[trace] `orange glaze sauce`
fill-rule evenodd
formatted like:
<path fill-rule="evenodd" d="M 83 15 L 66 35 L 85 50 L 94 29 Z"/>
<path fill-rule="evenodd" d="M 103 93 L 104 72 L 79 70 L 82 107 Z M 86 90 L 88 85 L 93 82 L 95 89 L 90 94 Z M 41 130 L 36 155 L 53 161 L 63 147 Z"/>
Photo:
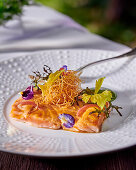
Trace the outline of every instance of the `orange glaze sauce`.
<path fill-rule="evenodd" d="M 29 100 L 25 100 L 21 97 L 15 101 L 13 105 L 12 104 L 12 109 L 10 113 L 10 117 L 19 121 L 25 122 L 37 127 L 43 128 L 58 129 L 62 129 L 77 132 L 99 132 L 101 128 L 101 126 L 105 118 L 105 114 L 101 114 L 98 118 L 98 113 L 89 114 L 89 112 L 93 111 L 96 109 L 94 108 L 88 108 L 82 115 L 78 116 L 77 114 L 78 110 L 84 106 L 84 103 L 80 100 L 77 105 L 76 103 L 72 106 L 62 106 L 50 104 L 46 104 L 43 100 L 42 95 L 40 90 L 38 91 L 34 90 L 34 96 L 33 98 Z M 75 119 L 75 124 L 72 128 L 68 128 L 64 127 L 58 117 L 58 116 L 63 113 L 64 113 L 72 115 Z"/>

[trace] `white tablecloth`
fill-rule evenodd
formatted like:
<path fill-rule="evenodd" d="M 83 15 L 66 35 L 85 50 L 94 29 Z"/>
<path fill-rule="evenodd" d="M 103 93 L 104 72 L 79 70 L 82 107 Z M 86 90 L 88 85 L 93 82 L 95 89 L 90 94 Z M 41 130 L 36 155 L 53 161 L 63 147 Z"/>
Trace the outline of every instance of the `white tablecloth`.
<path fill-rule="evenodd" d="M 4 25 L 0 27 L 0 60 L 6 59 L 11 57 L 18 56 L 28 53 L 31 53 L 38 50 L 55 49 L 77 48 L 92 49 L 99 49 L 115 51 L 124 52 L 130 50 L 130 48 L 126 46 L 122 45 L 106 39 L 100 36 L 91 33 L 70 18 L 50 8 L 39 5 L 33 5 L 31 6 L 25 6 L 23 9 L 23 13 L 22 17 L 14 17 L 14 19 L 8 22 Z"/>

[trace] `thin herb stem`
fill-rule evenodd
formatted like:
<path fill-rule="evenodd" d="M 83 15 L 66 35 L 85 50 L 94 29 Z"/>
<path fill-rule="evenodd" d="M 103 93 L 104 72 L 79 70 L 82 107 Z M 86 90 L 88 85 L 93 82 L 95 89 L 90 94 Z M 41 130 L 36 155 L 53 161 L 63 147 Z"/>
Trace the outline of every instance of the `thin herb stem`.
<path fill-rule="evenodd" d="M 40 81 L 44 81 L 43 82 L 48 80 L 49 76 L 52 72 L 52 70 L 50 69 L 51 68 L 46 65 L 44 65 L 43 69 L 44 73 L 41 74 L 39 71 L 33 71 L 33 74 L 35 75 L 29 75 L 29 78 L 33 81 L 31 83 L 35 85 L 33 86 L 37 88 L 38 91 L 39 89 L 38 84 Z"/>

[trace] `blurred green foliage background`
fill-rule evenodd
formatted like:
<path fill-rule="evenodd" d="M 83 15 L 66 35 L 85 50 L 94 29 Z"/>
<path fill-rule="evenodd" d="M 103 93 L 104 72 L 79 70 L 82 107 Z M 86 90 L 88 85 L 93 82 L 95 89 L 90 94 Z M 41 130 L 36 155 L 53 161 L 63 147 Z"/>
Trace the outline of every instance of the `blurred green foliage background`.
<path fill-rule="evenodd" d="M 25 5 L 29 5 L 29 0 L 0 0 L 0 24 L 3 24 L 4 22 L 9 20 L 12 19 L 13 16 L 17 14 L 17 15 L 21 15 L 22 13 L 22 7 Z"/>
<path fill-rule="evenodd" d="M 130 0 L 132 1 L 124 0 L 36 0 L 34 1 L 39 3 L 39 2 L 44 5 L 51 7 L 69 16 L 92 32 L 101 35 L 114 41 L 116 41 L 127 45 L 131 47 L 132 47 L 136 46 L 136 0 Z M 10 14 L 20 14 L 22 10 L 22 6 L 30 4 L 30 0 L 4 0 L 0 1 L 0 23 L 2 23 L 2 21 L 7 20 L 12 18 Z M 2 1 L 6 4 L 2 8 Z"/>
<path fill-rule="evenodd" d="M 136 3 L 131 0 L 132 6 L 132 7 L 125 3 L 125 4 L 129 9 L 127 10 L 125 9 L 123 14 L 119 14 L 122 12 L 117 12 L 123 10 L 120 8 L 124 8 L 123 4 L 125 0 L 35 0 L 47 6 L 49 6 L 69 16 L 92 32 L 103 36 L 110 39 L 127 45 L 131 47 L 132 47 L 136 46 Z"/>

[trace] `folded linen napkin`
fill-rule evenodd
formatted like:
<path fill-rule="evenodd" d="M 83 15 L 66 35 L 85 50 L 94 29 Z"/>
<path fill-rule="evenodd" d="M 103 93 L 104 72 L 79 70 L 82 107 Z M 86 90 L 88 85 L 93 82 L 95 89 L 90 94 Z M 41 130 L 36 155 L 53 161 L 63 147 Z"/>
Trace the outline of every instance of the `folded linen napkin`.
<path fill-rule="evenodd" d="M 34 5 L 30 6 L 25 6 L 23 9 L 23 15 L 20 17 L 14 17 L 14 19 L 8 22 L 4 25 L 0 27 L 0 57 L 4 57 L 6 53 L 16 53 L 14 56 L 23 52 L 30 52 L 40 50 L 51 49 L 62 48 L 60 49 L 67 48 L 85 48 L 100 49 L 118 51 L 127 51 L 130 49 L 125 46 L 111 41 L 89 32 L 83 27 L 74 21 L 69 17 L 58 12 L 48 7 L 40 5 Z"/>

